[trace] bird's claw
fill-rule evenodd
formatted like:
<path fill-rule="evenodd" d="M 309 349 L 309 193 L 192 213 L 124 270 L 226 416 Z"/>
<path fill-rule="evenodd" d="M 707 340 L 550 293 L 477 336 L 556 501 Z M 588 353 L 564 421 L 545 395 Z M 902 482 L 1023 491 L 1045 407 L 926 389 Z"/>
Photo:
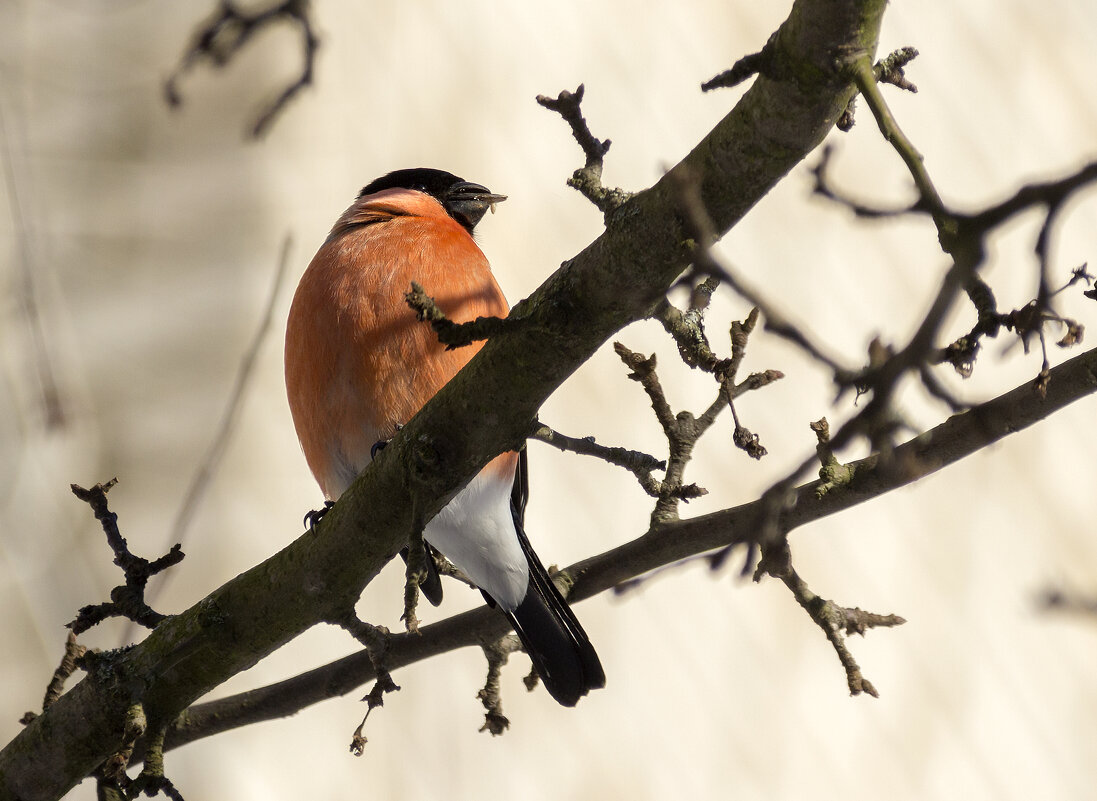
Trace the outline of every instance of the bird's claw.
<path fill-rule="evenodd" d="M 309 531 L 313 531 L 315 527 L 326 514 L 334 505 L 333 501 L 327 500 L 324 504 L 323 508 L 316 510 L 311 510 L 304 515 L 303 519 L 303 523 Z"/>
<path fill-rule="evenodd" d="M 382 450 L 390 443 L 392 438 L 384 440 L 380 440 L 374 443 L 370 450 L 370 455 L 371 461 L 376 458 L 377 454 Z M 399 432 L 404 427 L 402 423 L 396 423 L 394 426 L 394 431 Z"/>

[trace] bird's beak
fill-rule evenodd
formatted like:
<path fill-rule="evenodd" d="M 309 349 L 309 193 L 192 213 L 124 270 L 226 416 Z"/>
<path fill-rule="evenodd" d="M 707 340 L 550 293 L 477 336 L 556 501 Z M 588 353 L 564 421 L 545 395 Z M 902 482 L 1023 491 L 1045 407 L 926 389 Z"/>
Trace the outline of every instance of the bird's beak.
<path fill-rule="evenodd" d="M 483 193 L 479 193 L 472 196 L 477 202 L 485 204 L 490 212 L 494 214 L 496 210 L 496 204 L 507 200 L 508 196 L 504 195 L 496 194 L 490 192 L 485 189 Z"/>
<path fill-rule="evenodd" d="M 446 198 L 443 202 L 449 213 L 471 231 L 488 210 L 494 213 L 496 204 L 506 200 L 508 196 L 493 193 L 485 187 L 469 182 L 462 182 L 451 187 L 446 194 Z"/>
<path fill-rule="evenodd" d="M 467 195 L 462 191 L 462 195 L 470 197 L 478 201 L 486 204 L 489 210 L 493 213 L 495 212 L 495 205 L 508 199 L 507 195 L 495 194 L 483 187 L 476 185 L 469 185 L 469 189 L 474 186 L 478 190 L 482 190 Z"/>

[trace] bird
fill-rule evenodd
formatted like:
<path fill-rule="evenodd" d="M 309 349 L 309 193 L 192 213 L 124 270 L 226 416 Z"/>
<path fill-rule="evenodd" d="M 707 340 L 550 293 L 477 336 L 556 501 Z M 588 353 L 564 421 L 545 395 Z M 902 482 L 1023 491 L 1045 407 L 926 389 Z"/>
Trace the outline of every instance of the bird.
<path fill-rule="evenodd" d="M 509 306 L 472 234 L 479 221 L 506 197 L 443 170 L 422 167 L 392 171 L 368 184 L 336 222 L 302 276 L 289 310 L 284 357 L 288 401 L 305 458 L 329 506 L 346 490 L 384 444 L 475 355 L 483 343 L 448 350 L 406 304 L 405 294 L 414 280 L 428 290 L 450 321 L 463 322 L 482 316 L 506 317 Z M 425 527 L 422 539 L 470 578 L 489 602 L 507 616 L 550 695 L 563 706 L 574 706 L 589 690 L 605 687 L 605 672 L 589 638 L 531 547 L 523 527 L 528 475 L 526 448 L 497 455 Z M 423 593 L 434 603 L 440 602 L 440 585 Z"/>

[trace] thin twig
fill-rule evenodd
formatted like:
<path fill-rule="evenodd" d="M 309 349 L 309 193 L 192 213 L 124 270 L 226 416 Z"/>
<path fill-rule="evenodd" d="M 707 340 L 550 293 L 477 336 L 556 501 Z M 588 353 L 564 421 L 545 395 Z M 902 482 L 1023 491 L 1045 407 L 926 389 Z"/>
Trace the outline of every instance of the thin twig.
<path fill-rule="evenodd" d="M 833 143 L 826 143 L 823 147 L 819 160 L 810 170 L 814 179 L 813 193 L 844 206 L 853 212 L 855 216 L 864 219 L 885 219 L 922 212 L 920 204 L 916 201 L 905 206 L 890 208 L 881 207 L 861 202 L 835 188 L 829 176 L 830 165 L 837 150 Z"/>
<path fill-rule="evenodd" d="M 755 74 L 772 76 L 776 62 L 774 57 L 776 33 L 767 42 L 761 51 L 743 56 L 729 69 L 722 72 L 701 84 L 702 91 L 706 92 L 721 88 L 730 88 L 736 86 Z"/>
<path fill-rule="evenodd" d="M 917 93 L 917 86 L 908 80 L 905 75 L 905 66 L 920 54 L 915 48 L 907 46 L 894 51 L 886 57 L 876 62 L 873 69 L 877 82 L 882 83 L 889 83 L 912 93 Z M 854 124 L 856 95 L 854 94 L 835 126 L 844 132 L 851 130 Z"/>
<path fill-rule="evenodd" d="M 108 782 L 119 788 L 124 790 L 128 782 L 125 771 L 131 759 L 137 741 L 143 737 L 147 730 L 148 723 L 143 705 L 139 703 L 134 703 L 127 710 L 124 716 L 122 742 L 118 750 L 99 767 L 99 780 Z"/>
<path fill-rule="evenodd" d="M 718 358 L 712 350 L 704 328 L 704 311 L 707 306 L 707 301 L 719 285 L 719 279 L 710 275 L 691 292 L 691 307 L 683 312 L 664 298 L 652 313 L 651 318 L 657 320 L 674 339 L 684 362 L 692 368 L 698 368 L 711 373 L 717 372 L 726 368 L 724 361 Z"/>
<path fill-rule="evenodd" d="M 376 681 L 370 692 L 360 700 L 367 703 L 367 710 L 360 723 L 353 733 L 351 743 L 349 747 L 350 752 L 356 756 L 362 756 L 367 740 L 363 733 L 364 727 L 370 714 L 374 709 L 384 705 L 384 694 L 400 690 L 399 686 L 395 684 L 387 670 L 376 669 Z"/>
<path fill-rule="evenodd" d="M 228 400 L 213 439 L 199 463 L 178 510 L 165 546 L 177 543 L 183 545 L 192 522 L 228 448 L 239 421 L 244 401 L 252 380 L 260 351 L 271 329 L 275 310 L 287 274 L 293 238 L 288 233 L 283 241 L 264 311 L 250 343 L 242 355 Z M 166 588 L 172 574 L 167 574 L 149 593 L 148 603 L 153 605 Z M 132 625 L 123 634 L 123 642 L 130 642 L 133 636 Z"/>
<path fill-rule="evenodd" d="M 16 177 L 12 146 L 2 104 L 0 104 L 0 160 L 4 165 L 4 178 L 8 196 L 8 204 L 17 241 L 20 269 L 20 275 L 18 296 L 28 328 L 41 398 L 41 404 L 46 430 L 61 428 L 65 422 L 65 413 L 48 346 L 39 308 L 36 278 L 39 272 L 34 259 L 31 230 Z"/>
<path fill-rule="evenodd" d="M 70 489 L 80 499 L 90 505 L 106 536 L 108 543 L 115 555 L 114 561 L 124 572 L 125 584 L 117 586 L 110 592 L 111 601 L 82 607 L 77 616 L 68 626 L 75 634 L 79 634 L 110 617 L 124 617 L 151 630 L 167 616 L 155 611 L 145 602 L 144 593 L 149 578 L 180 562 L 185 556 L 177 543 L 163 556 L 151 562 L 131 553 L 117 526 L 117 516 L 109 510 L 106 495 L 118 480 L 113 479 L 105 484 L 98 484 L 88 490 L 73 484 Z"/>
<path fill-rule="evenodd" d="M 173 801 L 183 801 L 183 797 L 174 784 L 165 774 L 163 750 L 165 732 L 162 728 L 149 735 L 144 754 L 142 769 L 136 779 L 125 783 L 126 799 L 134 799 L 141 795 L 153 797 L 161 793 Z"/>
<path fill-rule="evenodd" d="M 416 612 L 420 593 L 420 586 L 427 578 L 426 557 L 426 547 L 423 535 L 425 524 L 421 514 L 413 514 L 414 522 L 409 536 L 405 578 L 404 609 L 401 617 L 408 632 L 415 634 L 418 630 L 418 620 Z"/>
<path fill-rule="evenodd" d="M 834 650 L 846 674 L 848 689 L 853 696 L 863 693 L 879 698 L 878 692 L 868 679 L 864 677 L 846 642 L 846 637 L 851 634 L 863 635 L 871 627 L 893 627 L 907 622 L 902 618 L 894 614 L 884 615 L 866 612 L 858 608 L 846 608 L 815 594 L 792 566 L 786 545 L 778 556 L 767 555 L 759 566 L 759 571 L 763 571 L 778 578 L 789 588 L 797 602 L 824 633 Z"/>
<path fill-rule="evenodd" d="M 179 107 L 183 101 L 178 85 L 179 80 L 199 61 L 206 60 L 216 68 L 225 67 L 244 47 L 255 34 L 270 25 L 283 20 L 291 21 L 300 28 L 303 47 L 303 65 L 299 76 L 284 88 L 274 100 L 258 115 L 249 132 L 250 138 L 259 138 L 267 132 L 275 119 L 298 93 L 312 83 L 316 54 L 320 45 L 312 25 L 308 0 L 284 0 L 266 8 L 251 12 L 240 10 L 232 0 L 220 0 L 217 10 L 198 27 L 176 70 L 170 75 L 164 86 L 165 98 L 170 107 Z"/>
<path fill-rule="evenodd" d="M 651 524 L 653 528 L 678 518 L 678 506 L 680 501 L 687 501 L 707 494 L 707 490 L 695 483 L 684 484 L 685 469 L 692 456 L 693 449 L 699 437 L 708 426 L 704 424 L 698 425 L 696 418 L 686 410 L 674 415 L 667 401 L 656 371 L 656 358 L 654 354 L 646 358 L 615 341 L 614 350 L 622 361 L 631 371 L 629 378 L 640 383 L 648 396 L 656 417 L 667 439 L 669 452 L 664 480 L 651 485 L 654 492 L 645 487 L 657 500 L 651 515 Z"/>
<path fill-rule="evenodd" d="M 493 736 L 501 736 L 509 727 L 510 721 L 503 713 L 501 697 L 501 670 L 508 660 L 510 654 L 522 649 L 521 644 L 517 636 L 510 634 L 490 643 L 486 643 L 481 646 L 487 662 L 488 669 L 484 685 L 477 695 L 485 709 L 485 720 L 479 731 L 487 731 Z"/>
<path fill-rule="evenodd" d="M 86 648 L 77 642 L 76 633 L 70 630 L 67 635 L 64 655 L 58 667 L 55 671 L 47 688 L 43 702 L 43 712 L 47 709 L 62 695 L 66 681 L 70 678 L 77 668 L 77 662 L 86 652 Z"/>
<path fill-rule="evenodd" d="M 86 648 L 78 643 L 74 632 L 70 630 L 66 638 L 65 650 L 61 661 L 55 670 L 47 687 L 42 704 L 42 712 L 46 711 L 60 698 L 64 691 L 64 685 L 81 664 L 81 661 L 87 652 Z M 39 713 L 28 710 L 19 721 L 25 726 L 37 717 Z"/>
<path fill-rule="evenodd" d="M 633 194 L 618 188 L 606 188 L 601 181 L 604 157 L 612 144 L 610 140 L 599 140 L 593 135 L 580 109 L 586 87 L 580 83 L 575 93 L 563 89 L 555 99 L 542 95 L 536 96 L 536 102 L 543 107 L 559 114 L 569 125 L 573 135 L 584 153 L 585 163 L 583 167 L 575 171 L 567 183 L 578 191 L 607 216 L 630 199 Z"/>
<path fill-rule="evenodd" d="M 716 277 L 760 311 L 764 320 L 766 330 L 793 343 L 832 369 L 840 384 L 854 373 L 840 365 L 798 327 L 792 323 L 757 291 L 716 258 L 709 247 L 699 246 L 694 255 L 694 266 L 699 272 Z M 715 230 L 700 194 L 699 184 L 681 169 L 667 174 L 673 176 L 679 203 L 684 214 L 688 232 L 696 243 L 705 243 L 715 241 Z"/>
<path fill-rule="evenodd" d="M 914 93 L 918 92 L 917 86 L 908 80 L 905 75 L 905 67 L 920 54 L 915 47 L 905 46 L 894 51 L 886 57 L 878 61 L 874 66 L 874 73 L 877 81 L 894 85 L 901 89 Z"/>
<path fill-rule="evenodd" d="M 907 369 L 917 369 L 928 392 L 956 409 L 960 406 L 926 370 L 916 364 L 926 347 L 931 348 L 924 358 L 928 364 L 949 363 L 963 379 L 971 376 L 983 336 L 996 337 L 1002 327 L 1015 332 L 1027 351 L 1033 335 L 1044 339 L 1047 324 L 1061 324 L 1065 330 L 1060 346 L 1069 347 L 1081 341 L 1083 326 L 1075 320 L 1058 315 L 1051 309 L 1051 299 L 1068 286 L 1086 279 L 1088 273 L 1075 271 L 1065 286 L 1055 292 L 1048 289 L 1050 269 L 1048 255 L 1050 236 L 1057 214 L 1071 194 L 1097 178 L 1096 162 L 1060 181 L 1024 186 L 1008 199 L 973 215 L 964 215 L 942 208 L 935 217 L 942 246 L 957 259 L 933 306 L 934 312 L 925 318 L 914 349 L 905 349 L 896 355 L 898 360 L 907 361 Z M 1048 212 L 1034 246 L 1039 262 L 1038 296 L 1024 306 L 1007 313 L 999 312 L 993 291 L 977 273 L 985 256 L 985 242 L 990 233 L 1013 216 L 1035 205 L 1045 205 Z M 855 200 L 833 188 L 827 172 L 834 149 L 828 146 L 812 171 L 815 177 L 815 193 L 841 204 L 862 218 L 878 218 L 926 212 L 925 203 L 920 200 L 906 207 L 889 209 L 874 207 Z M 970 331 L 943 348 L 933 348 L 932 343 L 945 311 L 961 288 L 966 293 L 978 317 Z M 1042 361 L 1040 376 L 1046 375 L 1046 361 Z"/>
<path fill-rule="evenodd" d="M 400 686 L 395 684 L 385 665 L 385 656 L 392 636 L 386 627 L 373 625 L 360 619 L 351 607 L 340 614 L 334 615 L 325 622 L 338 626 L 353 636 L 364 648 L 370 659 L 376 678 L 374 687 L 362 700 L 368 704 L 366 712 L 352 736 L 350 751 L 356 756 L 362 756 L 367 740 L 363 731 L 370 712 L 375 708 L 383 706 L 385 694 L 401 690 Z"/>
<path fill-rule="evenodd" d="M 906 165 L 918 188 L 923 208 L 933 215 L 939 226 L 947 225 L 948 216 L 937 217 L 944 211 L 944 205 L 926 168 L 922 156 L 900 127 L 891 112 L 878 87 L 876 73 L 867 53 L 859 53 L 849 60 L 846 65 L 859 90 L 869 106 L 886 141 L 891 143 Z"/>
<path fill-rule="evenodd" d="M 445 313 L 438 307 L 434 298 L 427 295 L 425 289 L 418 283 L 413 281 L 409 292 L 405 293 L 405 301 L 416 313 L 418 320 L 430 323 L 440 343 L 445 345 L 447 350 L 455 349 L 521 329 L 526 324 L 526 320 L 520 317 L 480 317 L 468 322 L 456 323 L 448 319 Z"/>
<path fill-rule="evenodd" d="M 610 447 L 597 444 L 593 437 L 575 438 L 560 433 L 539 421 L 535 421 L 529 437 L 554 447 L 561 451 L 596 457 L 602 460 L 630 471 L 637 479 L 641 486 L 650 494 L 657 496 L 659 482 L 651 476 L 652 470 L 666 470 L 666 462 L 644 453 L 619 447 Z"/>

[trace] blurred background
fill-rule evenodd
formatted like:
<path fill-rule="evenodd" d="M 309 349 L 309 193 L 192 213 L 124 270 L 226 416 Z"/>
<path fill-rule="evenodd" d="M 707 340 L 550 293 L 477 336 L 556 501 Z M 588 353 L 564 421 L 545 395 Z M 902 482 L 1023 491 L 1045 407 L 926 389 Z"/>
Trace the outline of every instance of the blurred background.
<path fill-rule="evenodd" d="M 16 735 L 23 711 L 37 708 L 77 607 L 104 599 L 119 575 L 91 513 L 68 489 L 119 477 L 109 500 L 134 551 L 151 558 L 165 551 L 185 494 L 215 437 L 241 363 L 268 304 L 284 239 L 292 236 L 287 271 L 224 455 L 185 535 L 185 562 L 154 586 L 160 611 L 178 612 L 300 535 L 302 514 L 322 501 L 298 448 L 282 386 L 281 341 L 293 287 L 332 223 L 366 182 L 396 167 L 437 166 L 511 196 L 479 229 L 479 239 L 512 302 L 524 296 L 601 231 L 600 214 L 564 183 L 582 159 L 564 123 L 533 100 L 586 83 L 585 112 L 596 136 L 612 138 L 605 181 L 631 190 L 649 186 L 732 108 L 743 88 L 701 94 L 699 84 L 763 45 L 791 4 L 696 0 L 637 9 L 633 2 L 315 2 L 313 14 L 321 42 L 314 80 L 258 142 L 244 138 L 256 115 L 301 69 L 300 31 L 286 24 L 264 31 L 222 72 L 200 64 L 178 82 L 184 106 L 168 109 L 162 88 L 213 2 L 8 0 L 0 8 L 0 320 L 0 743 Z M 366 690 L 168 753 L 167 772 L 187 798 L 630 799 L 968 799 L 1092 799 L 1097 778 L 1097 620 L 1043 611 L 1038 600 L 1048 587 L 1097 592 L 1095 403 L 1091 398 L 925 481 L 795 533 L 791 544 L 798 571 L 820 595 L 910 621 L 850 643 L 881 698 L 849 697 L 842 669 L 825 639 L 777 581 L 754 584 L 694 562 L 624 595 L 593 598 L 577 608 L 604 661 L 609 684 L 569 711 L 521 685 L 529 661 L 517 655 L 503 673 L 506 736 L 479 734 L 484 658 L 471 648 L 398 671 L 399 691 L 369 718 L 365 756 L 346 753 Z M 907 70 L 920 93 L 885 92 L 949 203 L 968 211 L 1004 198 L 1025 181 L 1062 177 L 1097 155 L 1097 97 L 1092 82 L 1097 6 L 1083 0 L 894 3 L 886 14 L 880 54 L 910 44 L 922 54 Z M 722 256 L 850 367 L 862 364 L 870 338 L 905 343 L 947 267 L 927 220 L 858 223 L 846 211 L 811 196 L 808 158 L 721 243 Z M 688 475 L 711 492 L 683 510 L 691 515 L 748 502 L 813 450 L 809 420 L 848 418 L 852 399 L 837 402 L 826 372 L 771 336 L 755 333 L 743 370 L 782 369 L 785 380 L 739 401 L 738 412 L 770 452 L 759 464 L 732 447 L 728 418 L 703 443 Z M 532 443 L 529 531 L 546 563 L 567 564 L 641 535 L 651 506 L 628 473 Z M 607 346 L 545 405 L 541 418 L 565 433 L 665 454 L 646 399 Z M 862 107 L 853 133 L 835 134 L 834 181 L 861 199 L 897 206 L 914 198 L 909 177 Z M 1034 239 L 1043 218 L 1033 212 L 996 236 L 985 275 L 1006 310 L 1035 296 Z M 213 693 L 219 697 L 291 676 L 356 650 L 345 633 L 318 627 Z M 978 402 L 1034 378 L 1040 363 L 1004 335 L 986 345 L 970 381 L 939 372 L 956 393 Z M 682 367 L 661 328 L 649 322 L 619 335 L 633 349 L 657 352 L 672 405 L 700 412 L 714 397 L 709 380 Z M 1056 285 L 1097 253 L 1097 193 L 1088 190 L 1063 210 L 1052 253 Z M 370 621 L 398 627 L 403 570 L 390 566 L 365 593 L 359 611 Z M 710 310 L 709 332 L 726 352 L 723 330 L 749 306 L 722 290 Z M 910 421 L 927 428 L 949 413 L 912 385 L 901 399 Z M 478 603 L 479 595 L 453 587 L 442 610 L 420 609 L 427 623 Z M 1093 326 L 1092 305 L 1075 290 L 1060 297 L 1059 310 Z M 81 638 L 101 648 L 120 645 L 126 626 L 109 623 Z M 970 328 L 971 310 L 955 310 L 948 335 Z M 90 781 L 70 797 L 94 798 Z M 1051 347 L 1053 364 L 1073 355 Z"/>

